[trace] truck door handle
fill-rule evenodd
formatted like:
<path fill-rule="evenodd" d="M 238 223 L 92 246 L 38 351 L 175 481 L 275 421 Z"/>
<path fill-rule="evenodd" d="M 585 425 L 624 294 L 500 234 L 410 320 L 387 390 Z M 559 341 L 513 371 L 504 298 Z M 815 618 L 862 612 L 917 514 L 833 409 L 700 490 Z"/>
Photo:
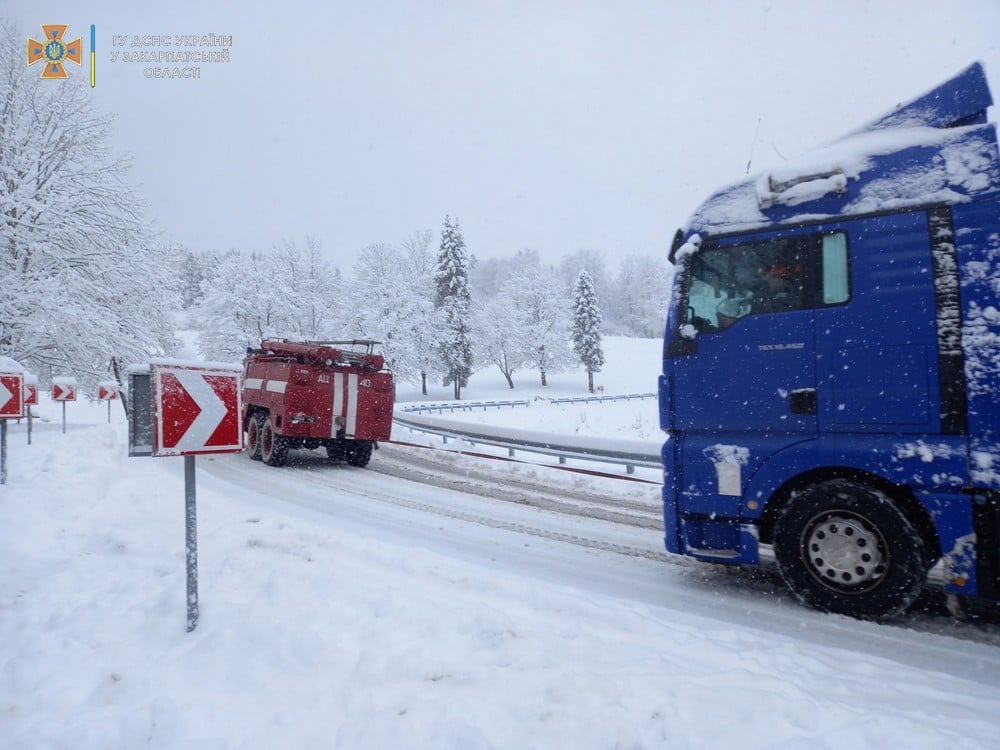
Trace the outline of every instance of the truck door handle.
<path fill-rule="evenodd" d="M 789 395 L 789 409 L 792 414 L 817 414 L 817 394 L 815 388 L 793 389 Z"/>

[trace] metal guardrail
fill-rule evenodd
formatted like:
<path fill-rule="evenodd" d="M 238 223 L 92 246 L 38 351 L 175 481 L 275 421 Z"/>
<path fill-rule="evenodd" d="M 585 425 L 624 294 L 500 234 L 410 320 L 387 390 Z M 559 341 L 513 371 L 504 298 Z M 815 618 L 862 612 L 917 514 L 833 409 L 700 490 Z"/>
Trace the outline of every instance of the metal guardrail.
<path fill-rule="evenodd" d="M 484 445 L 506 449 L 509 457 L 514 457 L 517 451 L 554 456 L 558 458 L 559 464 L 565 464 L 570 459 L 574 460 L 624 465 L 627 474 L 634 474 L 636 467 L 660 469 L 662 465 L 659 453 L 648 453 L 637 450 L 618 450 L 586 445 L 584 438 L 579 438 L 577 443 L 558 444 L 548 440 L 537 440 L 503 435 L 499 427 L 495 433 L 467 430 L 454 424 L 436 424 L 406 416 L 396 415 L 393 422 L 412 431 L 439 436 L 446 444 L 449 439 L 460 440 L 472 445 Z"/>
<path fill-rule="evenodd" d="M 619 401 L 630 401 L 634 399 L 643 400 L 649 398 L 656 398 L 658 393 L 639 393 L 637 394 L 623 394 L 577 397 L 555 398 L 549 400 L 552 404 L 563 403 L 585 403 L 596 402 Z"/>
<path fill-rule="evenodd" d="M 440 403 L 418 404 L 401 406 L 400 411 L 407 413 L 435 412 L 439 413 L 461 411 L 472 411 L 480 408 L 484 411 L 491 408 L 517 407 L 521 406 L 526 407 L 530 405 L 530 400 L 503 400 L 501 401 L 479 401 L 467 402 L 457 401 Z"/>
<path fill-rule="evenodd" d="M 523 399 L 521 400 L 499 400 L 466 402 L 458 401 L 422 404 L 416 404 L 401 406 L 400 410 L 406 413 L 412 413 L 435 412 L 439 413 L 461 411 L 471 411 L 481 409 L 485 411 L 492 408 L 519 407 L 527 407 L 531 405 L 531 400 Z M 656 398 L 657 394 L 653 392 L 646 393 L 598 395 L 594 396 L 547 398 L 539 397 L 535 400 L 544 400 L 553 404 L 604 402 L 640 400 Z"/>

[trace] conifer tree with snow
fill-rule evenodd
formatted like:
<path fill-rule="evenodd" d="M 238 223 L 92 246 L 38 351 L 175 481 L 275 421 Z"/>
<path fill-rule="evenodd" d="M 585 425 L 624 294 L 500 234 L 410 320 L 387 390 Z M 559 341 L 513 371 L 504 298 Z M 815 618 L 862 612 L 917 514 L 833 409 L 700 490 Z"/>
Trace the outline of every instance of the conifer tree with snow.
<path fill-rule="evenodd" d="M 604 363 L 604 355 L 601 345 L 602 336 L 601 329 L 602 319 L 597 297 L 592 278 L 586 270 L 580 270 L 575 287 L 573 325 L 573 348 L 587 372 L 589 392 L 594 393 L 594 373 L 599 372 Z"/>
<path fill-rule="evenodd" d="M 442 232 L 437 265 L 434 279 L 436 291 L 435 306 L 441 315 L 441 333 L 438 349 L 441 355 L 445 385 L 453 384 L 455 400 L 461 399 L 461 388 L 467 386 L 472 369 L 473 358 L 471 334 L 471 297 L 469 285 L 469 272 L 470 260 L 458 221 L 446 216 Z"/>

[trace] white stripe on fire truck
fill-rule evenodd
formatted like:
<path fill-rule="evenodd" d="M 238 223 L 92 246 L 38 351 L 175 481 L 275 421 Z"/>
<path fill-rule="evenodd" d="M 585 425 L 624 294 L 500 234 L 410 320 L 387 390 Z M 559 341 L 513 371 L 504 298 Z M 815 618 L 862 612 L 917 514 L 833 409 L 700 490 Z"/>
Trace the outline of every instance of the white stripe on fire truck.
<path fill-rule="evenodd" d="M 287 381 L 280 381 L 268 380 L 265 386 L 265 390 L 277 393 L 285 393 L 287 385 Z"/>
<path fill-rule="evenodd" d="M 331 419 L 331 436 L 335 437 L 338 430 L 338 426 L 336 421 L 336 417 L 342 416 L 343 406 L 343 373 L 335 373 L 333 381 L 333 403 Z"/>
<path fill-rule="evenodd" d="M 244 378 L 244 387 L 250 389 L 260 389 L 263 383 L 263 378 Z"/>
<path fill-rule="evenodd" d="M 358 374 L 348 374 L 348 395 L 346 422 L 346 437 L 352 438 L 356 435 L 358 400 Z"/>

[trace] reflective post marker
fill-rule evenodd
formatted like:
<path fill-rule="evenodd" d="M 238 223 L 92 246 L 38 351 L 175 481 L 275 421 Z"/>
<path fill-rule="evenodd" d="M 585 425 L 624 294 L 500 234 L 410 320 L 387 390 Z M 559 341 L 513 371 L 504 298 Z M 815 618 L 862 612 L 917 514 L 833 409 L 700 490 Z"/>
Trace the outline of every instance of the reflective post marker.
<path fill-rule="evenodd" d="M 197 626 L 199 614 L 198 601 L 197 544 L 196 509 L 195 468 L 195 455 L 185 455 L 184 459 L 185 463 L 185 499 L 186 521 L 186 554 L 187 576 L 187 632 L 192 632 Z"/>

